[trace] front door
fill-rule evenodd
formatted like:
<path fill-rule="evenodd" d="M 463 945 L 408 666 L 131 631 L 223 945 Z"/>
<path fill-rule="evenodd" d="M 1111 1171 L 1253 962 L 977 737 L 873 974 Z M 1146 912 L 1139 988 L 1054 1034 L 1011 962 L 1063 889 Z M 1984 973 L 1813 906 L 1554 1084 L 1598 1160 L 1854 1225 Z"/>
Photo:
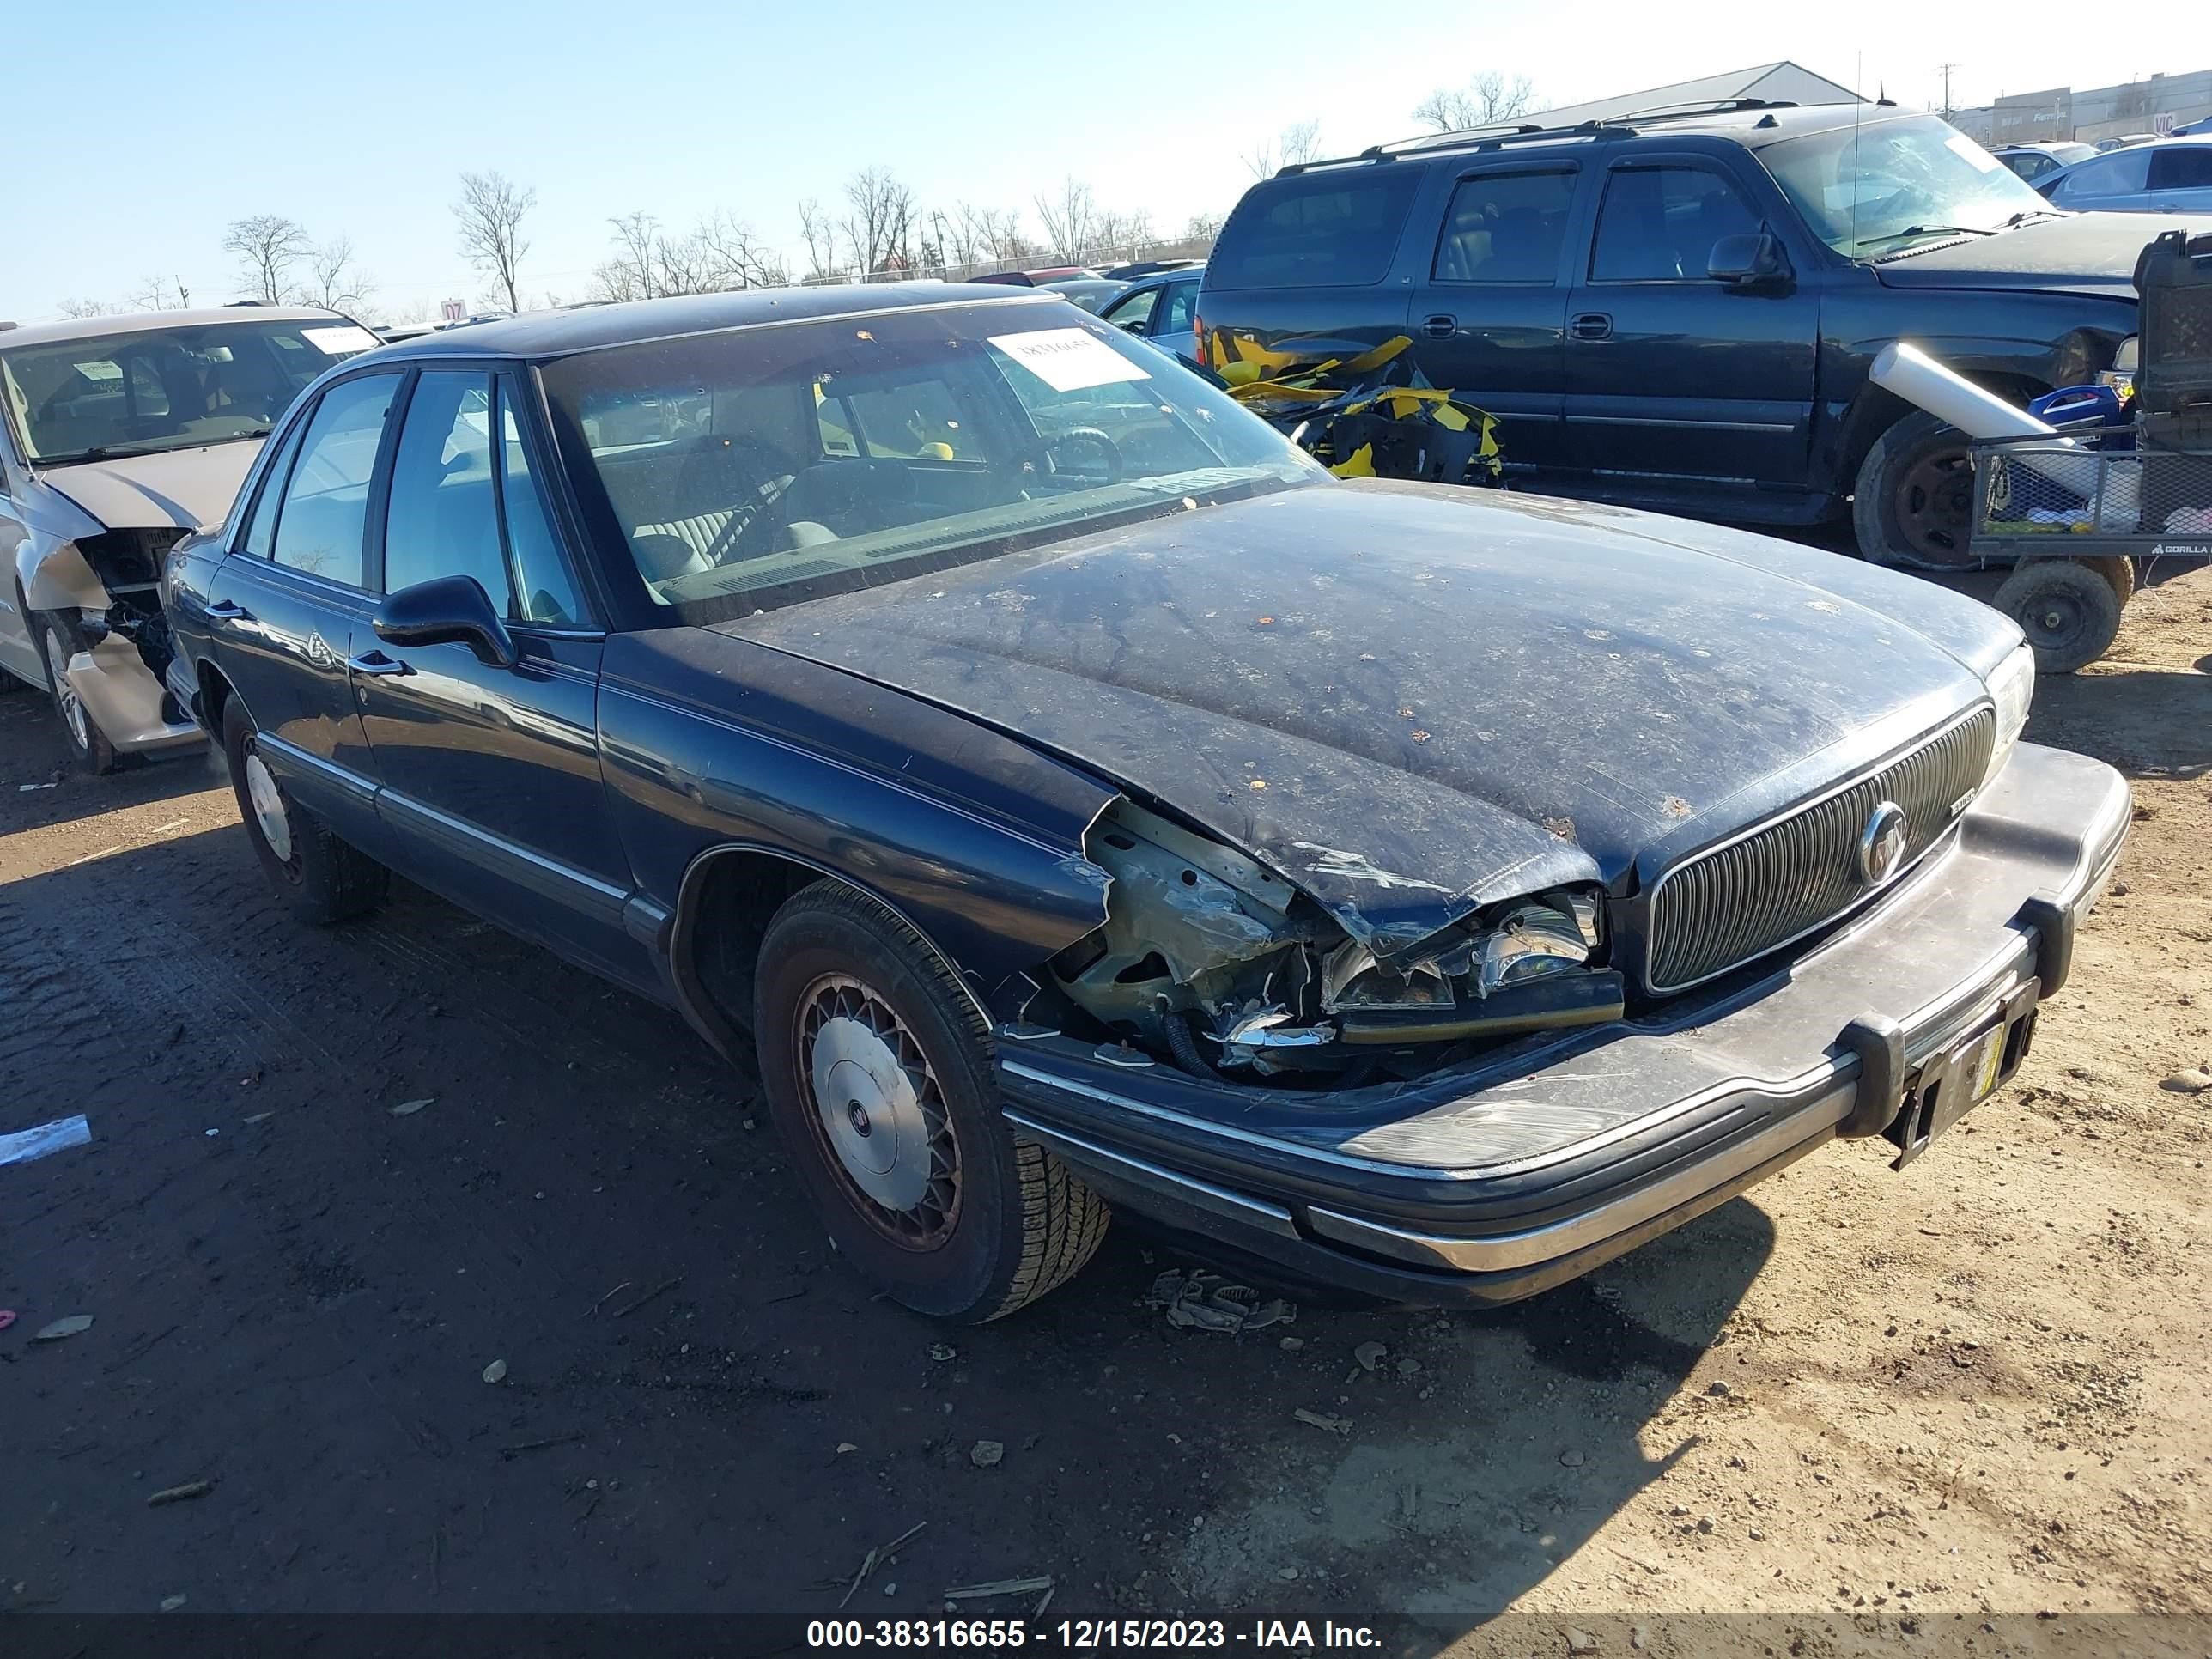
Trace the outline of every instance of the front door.
<path fill-rule="evenodd" d="M 1568 295 L 1562 265 L 1580 172 L 1575 164 L 1552 161 L 1498 164 L 1462 174 L 1455 184 L 1426 277 L 1416 289 L 1411 330 L 1416 361 L 1431 384 L 1450 390 L 1500 418 L 1499 441 L 1508 468 L 1555 468 L 1571 463 L 1563 423 L 1564 331 Z"/>
<path fill-rule="evenodd" d="M 1567 307 L 1565 411 L 1578 465 L 1600 473 L 1652 476 L 1688 484 L 1708 479 L 1800 488 L 1807 483 L 1818 342 L 1818 293 L 1803 284 L 1750 292 L 1707 276 L 1713 246 L 1723 237 L 1759 232 L 1764 219 L 1741 183 L 1705 157 L 1618 162 L 1606 177 L 1588 264 Z"/>
<path fill-rule="evenodd" d="M 354 701 L 349 658 L 366 642 L 371 601 L 365 576 L 365 533 L 372 481 L 401 374 L 364 374 L 331 386 L 269 469 L 237 544 L 210 578 L 206 618 L 217 662 L 255 723 L 259 753 L 300 802 L 349 842 L 376 850 L 373 769 Z"/>
<path fill-rule="evenodd" d="M 374 639 L 357 654 L 357 703 L 380 786 L 377 809 L 405 852 L 408 873 L 509 927 L 634 984 L 653 985 L 651 964 L 623 923 L 631 884 L 627 859 L 612 830 L 597 747 L 596 708 L 601 637 L 556 534 L 505 383 L 483 369 L 424 371 L 408 400 L 392 465 L 381 539 L 380 590 L 390 593 L 440 576 L 473 579 L 507 621 L 517 659 L 500 665 L 461 642 L 404 647 Z"/>

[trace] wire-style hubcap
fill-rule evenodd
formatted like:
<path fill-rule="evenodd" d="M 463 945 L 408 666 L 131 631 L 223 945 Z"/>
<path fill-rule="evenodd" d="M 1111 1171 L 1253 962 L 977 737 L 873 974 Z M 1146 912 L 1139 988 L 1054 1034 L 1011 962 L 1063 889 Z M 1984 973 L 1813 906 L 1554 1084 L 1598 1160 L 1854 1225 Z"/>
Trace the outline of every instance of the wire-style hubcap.
<path fill-rule="evenodd" d="M 939 1080 L 917 1041 L 894 1009 L 866 982 L 847 975 L 824 975 L 809 985 L 799 1001 L 797 1047 L 801 1078 L 811 1097 L 811 1118 L 855 1206 L 880 1232 L 908 1249 L 933 1249 L 949 1235 L 958 1212 L 959 1155 Z"/>
<path fill-rule="evenodd" d="M 248 753 L 244 764 L 248 796 L 259 830 L 280 864 L 289 864 L 292 854 L 292 838 L 281 793 L 276 781 L 258 753 Z"/>
<path fill-rule="evenodd" d="M 82 702 L 65 675 L 70 656 L 58 633 L 50 628 L 46 632 L 45 641 L 51 683 L 57 708 L 75 744 L 81 750 L 90 749 L 88 717 Z"/>

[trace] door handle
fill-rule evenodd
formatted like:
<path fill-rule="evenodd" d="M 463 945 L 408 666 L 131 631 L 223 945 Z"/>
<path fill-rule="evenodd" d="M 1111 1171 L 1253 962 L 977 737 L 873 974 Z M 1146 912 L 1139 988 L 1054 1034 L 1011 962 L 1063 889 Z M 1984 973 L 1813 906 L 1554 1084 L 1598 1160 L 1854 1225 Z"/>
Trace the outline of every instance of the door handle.
<path fill-rule="evenodd" d="M 245 608 L 229 600 L 210 602 L 205 608 L 204 615 L 210 621 L 241 621 L 251 620 L 251 615 Z"/>
<path fill-rule="evenodd" d="M 1426 317 L 1423 325 L 1423 332 L 1430 337 L 1449 337 L 1456 331 L 1456 318 L 1449 314 L 1437 314 Z"/>
<path fill-rule="evenodd" d="M 349 658 L 347 662 L 348 668 L 361 674 L 373 677 L 401 676 L 412 674 L 416 672 L 404 661 L 391 659 L 380 650 L 373 651 Z"/>
<path fill-rule="evenodd" d="M 1606 313 L 1580 313 L 1573 319 L 1570 325 L 1572 337 L 1577 339 L 1594 341 L 1607 339 L 1611 337 L 1613 326 L 1612 319 Z"/>

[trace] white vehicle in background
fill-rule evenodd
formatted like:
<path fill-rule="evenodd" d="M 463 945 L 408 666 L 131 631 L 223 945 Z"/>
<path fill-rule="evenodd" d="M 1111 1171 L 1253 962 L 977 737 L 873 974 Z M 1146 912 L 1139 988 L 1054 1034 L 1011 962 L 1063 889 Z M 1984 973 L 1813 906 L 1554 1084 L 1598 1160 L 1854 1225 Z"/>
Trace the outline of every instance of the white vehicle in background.
<path fill-rule="evenodd" d="M 332 365 L 380 343 L 353 319 L 324 309 L 243 306 L 0 328 L 0 674 L 48 690 L 80 765 L 94 774 L 112 771 L 122 758 L 197 745 L 204 738 L 164 679 L 173 654 L 157 592 L 163 559 L 171 545 L 200 525 L 221 520 L 267 433 L 301 390 Z"/>

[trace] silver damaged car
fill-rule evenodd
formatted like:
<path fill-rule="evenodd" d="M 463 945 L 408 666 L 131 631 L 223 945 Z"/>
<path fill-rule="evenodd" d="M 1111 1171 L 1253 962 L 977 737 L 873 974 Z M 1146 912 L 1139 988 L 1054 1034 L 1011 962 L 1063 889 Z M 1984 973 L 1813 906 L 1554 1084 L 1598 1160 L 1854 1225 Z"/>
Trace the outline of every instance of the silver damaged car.
<path fill-rule="evenodd" d="M 174 653 L 157 594 L 162 562 L 171 545 L 196 527 L 223 518 L 264 436 L 301 390 L 333 364 L 379 343 L 359 323 L 324 309 L 243 306 L 0 328 L 0 675 L 47 690 L 80 764 L 94 774 L 111 771 L 128 755 L 156 755 L 204 741 L 186 704 L 167 683 Z"/>

